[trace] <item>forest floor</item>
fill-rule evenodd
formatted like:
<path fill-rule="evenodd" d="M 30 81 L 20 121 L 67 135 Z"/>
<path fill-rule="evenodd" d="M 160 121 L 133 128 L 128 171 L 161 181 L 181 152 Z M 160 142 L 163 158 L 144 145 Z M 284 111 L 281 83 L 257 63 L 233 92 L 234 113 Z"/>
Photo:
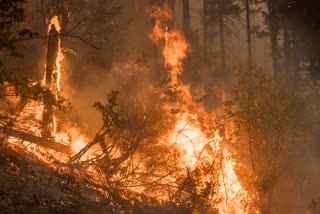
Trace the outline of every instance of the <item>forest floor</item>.
<path fill-rule="evenodd" d="M 21 147 L 10 144 L 0 149 L 0 213 L 67 213 L 65 214 L 82 213 L 90 214 L 93 213 L 115 213 L 106 197 L 99 191 L 92 187 L 86 179 L 81 177 L 71 170 L 60 166 L 56 163 L 47 163 L 41 160 L 31 152 L 28 151 Z"/>
<path fill-rule="evenodd" d="M 43 160 L 33 153 L 27 150 L 25 145 L 13 144 L 0 145 L 0 214 L 4 213 L 25 214 L 98 214 L 120 213 L 163 214 L 175 213 L 176 214 L 191 214 L 191 209 L 179 208 L 171 204 L 159 205 L 147 205 L 150 198 L 145 198 L 145 202 L 132 203 L 132 201 L 123 199 L 116 191 L 109 191 L 105 185 L 101 186 L 92 181 L 92 177 L 84 173 L 81 173 L 81 167 L 58 161 L 53 157 L 46 156 L 46 160 Z M 139 198 L 144 196 L 131 193 Z"/>

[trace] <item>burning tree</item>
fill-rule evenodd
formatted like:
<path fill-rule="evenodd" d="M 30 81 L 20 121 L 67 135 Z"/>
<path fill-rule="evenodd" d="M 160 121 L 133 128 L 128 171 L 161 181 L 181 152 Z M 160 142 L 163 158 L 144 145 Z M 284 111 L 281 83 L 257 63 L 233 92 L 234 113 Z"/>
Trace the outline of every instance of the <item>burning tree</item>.
<path fill-rule="evenodd" d="M 58 94 L 53 94 L 50 90 L 45 88 L 39 83 L 31 80 L 25 77 L 19 77 L 14 73 L 7 70 L 5 66 L 1 63 L 0 70 L 1 110 L 1 119 L 0 123 L 1 127 L 1 132 L 4 138 L 2 139 L 7 139 L 7 135 L 13 135 L 16 137 L 31 140 L 31 139 L 42 142 L 44 141 L 31 134 L 38 134 L 42 128 L 42 116 L 41 111 L 43 106 L 42 103 L 49 106 L 56 107 L 60 109 L 65 109 L 65 99 Z M 0 34 L 1 40 L 1 51 L 10 50 L 11 55 L 19 55 L 16 51 L 16 42 L 25 39 L 32 39 L 35 34 L 30 30 L 21 26 L 23 22 L 27 21 L 27 16 L 23 7 L 24 1 L 13 1 L 7 3 L 1 2 L 1 24 L 3 28 Z M 19 130 L 12 130 L 13 127 L 19 127 Z"/>
<path fill-rule="evenodd" d="M 208 114 L 200 103 L 194 102 L 188 86 L 183 84 L 179 77 L 182 72 L 182 61 L 185 57 L 188 45 L 179 31 L 170 30 L 162 25 L 161 21 L 171 19 L 171 13 L 167 6 L 164 10 L 158 7 L 152 7 L 151 14 L 155 19 L 155 25 L 150 38 L 159 45 L 163 44 L 163 56 L 169 79 L 158 91 L 150 91 L 143 96 L 133 96 L 129 99 L 123 97 L 117 98 L 117 93 L 113 92 L 108 96 L 106 105 L 99 102 L 94 105 L 102 115 L 103 125 L 94 139 L 70 160 L 75 163 L 80 163 L 83 168 L 82 172 L 91 176 L 92 181 L 97 183 L 117 205 L 123 208 L 131 204 L 135 204 L 129 209 L 141 209 L 142 205 L 146 206 L 176 209 L 186 209 L 192 212 L 200 212 L 245 213 L 251 197 L 239 182 L 234 170 L 235 162 L 232 161 L 230 152 L 222 146 L 223 138 L 219 136 L 219 125 L 214 114 Z M 101 151 L 95 154 L 95 145 L 100 145 Z"/>
<path fill-rule="evenodd" d="M 143 93 L 128 97 L 120 89 L 120 95 L 113 90 L 107 98 L 106 103 L 97 102 L 93 105 L 102 115 L 102 125 L 93 140 L 75 140 L 75 135 L 55 132 L 54 105 L 62 104 L 59 100 L 61 56 L 61 50 L 59 32 L 58 18 L 54 17 L 49 25 L 48 58 L 45 77 L 47 89 L 42 88 L 38 83 L 36 89 L 41 88 L 44 92 L 49 93 L 52 102 L 37 106 L 39 102 L 30 108 L 33 114 L 40 113 L 44 122 L 45 130 L 41 133 L 46 137 L 59 139 L 73 148 L 71 159 L 67 154 L 54 154 L 46 149 L 41 150 L 37 155 L 57 168 L 67 168 L 69 175 L 80 177 L 89 186 L 102 194 L 110 200 L 110 204 L 116 209 L 127 212 L 134 212 L 149 208 L 170 212 L 182 211 L 206 213 L 245 213 L 257 211 L 249 207 L 254 196 L 241 184 L 235 170 L 236 163 L 231 156 L 226 140 L 220 134 L 224 124 L 213 114 L 206 112 L 201 102 L 196 102 L 190 91 L 190 85 L 184 84 L 180 77 L 183 72 L 183 62 L 189 49 L 189 45 L 180 31 L 169 28 L 168 24 L 172 19 L 172 12 L 168 6 L 161 8 L 155 6 L 150 9 L 150 15 L 154 18 L 155 24 L 149 36 L 154 43 L 162 47 L 163 63 L 168 80 L 156 88 L 149 86 Z M 230 110 L 229 117 L 239 119 L 238 128 L 246 127 L 246 115 L 237 114 Z M 277 152 L 284 147 L 276 145 L 281 141 L 277 139 L 276 143 L 272 144 Z M 288 123 L 284 123 L 280 128 L 280 133 L 286 130 Z M 285 121 L 292 119 L 297 112 L 290 113 L 291 117 Z M 262 153 L 262 146 L 256 145 L 258 151 Z M 262 125 L 255 123 L 257 130 Z M 51 164 L 48 155 L 54 159 Z M 271 89 L 264 85 L 264 90 Z M 251 152 L 251 159 L 256 158 Z M 268 103 L 263 101 L 258 105 Z M 269 133 L 274 134 L 274 128 Z M 295 103 L 290 99 L 289 104 Z M 275 90 L 273 95 L 279 91 Z"/>

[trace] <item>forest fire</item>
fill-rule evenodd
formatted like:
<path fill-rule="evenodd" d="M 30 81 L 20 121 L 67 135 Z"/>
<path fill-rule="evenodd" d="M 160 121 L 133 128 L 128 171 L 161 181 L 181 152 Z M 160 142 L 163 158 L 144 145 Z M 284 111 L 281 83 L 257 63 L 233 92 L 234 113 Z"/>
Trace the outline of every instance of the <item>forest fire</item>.
<path fill-rule="evenodd" d="M 199 126 L 196 121 L 197 116 L 188 113 L 188 109 L 192 104 L 192 96 L 189 90 L 189 87 L 183 84 L 179 79 L 179 75 L 183 72 L 182 63 L 186 56 L 188 49 L 188 45 L 181 32 L 174 30 L 168 30 L 168 27 L 161 27 L 161 20 L 167 21 L 172 19 L 171 12 L 169 8 L 165 6 L 162 11 L 159 7 L 153 6 L 150 13 L 152 17 L 156 19 L 153 31 L 149 36 L 153 42 L 159 45 L 161 40 L 164 41 L 164 47 L 162 52 L 166 67 L 173 85 L 177 83 L 179 88 L 182 92 L 186 102 L 185 109 L 186 113 L 177 117 L 179 117 L 174 132 L 171 137 L 170 143 L 174 143 L 178 145 L 182 151 L 182 156 L 181 163 L 190 168 L 193 169 L 197 167 L 198 161 L 204 160 L 207 162 L 213 161 L 211 156 L 207 154 L 207 146 L 209 145 L 213 149 L 214 157 L 221 153 L 222 157 L 221 169 L 219 177 L 220 193 L 222 198 L 225 198 L 218 207 L 219 213 L 246 213 L 246 207 L 250 197 L 248 192 L 244 190 L 237 177 L 234 171 L 235 162 L 232 161 L 230 154 L 226 148 L 221 148 L 220 144 L 223 138 L 219 136 L 218 131 L 212 131 L 215 132 L 213 139 L 208 139 Z M 201 112 L 205 112 L 203 109 Z"/>
<path fill-rule="evenodd" d="M 52 150 L 37 146 L 36 144 L 30 144 L 30 142 L 23 142 L 27 149 L 37 155 L 42 161 L 52 161 L 52 158 L 46 159 L 49 157 L 53 157 L 58 160 L 64 161 L 68 161 L 67 153 L 70 155 L 78 153 L 90 140 L 89 138 L 81 134 L 79 129 L 69 124 L 63 125 L 63 129 L 57 133 L 57 119 L 55 115 L 55 110 L 51 106 L 45 105 L 39 101 L 29 101 L 25 106 L 17 119 L 18 122 L 14 125 L 20 130 L 31 133 L 34 135 L 54 141 L 52 143 L 57 142 L 71 147 L 70 151 L 63 151 L 67 154 L 60 153 L 56 153 Z M 61 91 L 61 87 L 60 83 L 63 57 L 60 35 L 61 27 L 57 16 L 54 16 L 50 21 L 48 25 L 48 33 L 49 37 L 46 70 L 44 73 L 44 78 L 41 84 L 52 91 L 56 99 L 58 99 L 59 93 Z M 17 138 L 14 137 L 9 140 L 12 143 L 20 142 Z M 87 159 L 92 158 L 89 151 L 82 159 Z M 32 123 L 26 123 L 24 119 L 32 117 Z M 41 131 L 44 128 L 40 126 L 42 120 L 45 124 L 44 125 L 45 132 Z"/>
<path fill-rule="evenodd" d="M 161 19 L 168 21 L 171 17 L 171 12 L 167 8 L 163 11 L 157 7 L 152 7 L 151 16 L 156 19 L 154 28 L 149 37 L 159 46 L 162 40 L 164 43 L 162 52 L 165 63 L 165 67 L 170 77 L 172 85 L 177 85 L 182 94 L 182 104 L 177 104 L 184 111 L 176 116 L 176 123 L 174 128 L 167 138 L 168 142 L 161 142 L 164 144 L 169 144 L 178 150 L 179 158 L 177 161 L 178 167 L 176 174 L 167 175 L 160 181 L 152 177 L 152 182 L 159 182 L 166 185 L 174 185 L 181 175 L 189 176 L 188 173 L 196 171 L 207 166 L 211 166 L 208 175 L 204 175 L 199 182 L 200 188 L 207 188 L 208 184 L 212 183 L 213 173 L 218 175 L 217 179 L 219 188 L 219 195 L 209 197 L 212 202 L 216 200 L 222 200 L 219 204 L 213 205 L 221 213 L 247 213 L 247 206 L 251 197 L 247 191 L 241 185 L 234 170 L 235 163 L 227 149 L 221 146 L 223 139 L 217 130 L 211 130 L 210 137 L 202 131 L 201 126 L 198 120 L 198 115 L 190 113 L 190 108 L 198 108 L 197 112 L 209 117 L 202 106 L 198 106 L 194 104 L 189 85 L 184 85 L 179 79 L 180 74 L 183 72 L 182 63 L 186 56 L 188 49 L 188 45 L 184 38 L 182 33 L 176 30 L 172 30 L 161 26 Z M 50 123 L 54 124 L 51 131 L 53 134 L 55 141 L 71 146 L 71 150 L 72 160 L 77 160 L 77 162 L 89 162 L 102 155 L 103 153 L 100 140 L 99 135 L 93 140 L 90 139 L 81 134 L 80 129 L 70 124 L 64 124 L 62 129 L 58 134 L 56 131 L 56 120 L 53 109 L 51 113 L 54 117 L 46 117 L 53 119 Z M 55 62 L 51 66 L 49 57 L 48 60 L 46 75 L 51 74 L 50 78 L 45 76 L 46 84 L 57 96 L 61 88 L 60 84 L 61 72 L 61 63 L 63 58 L 61 46 L 61 41 L 59 37 L 50 39 L 57 39 L 56 50 L 58 51 L 54 54 Z M 47 160 L 47 155 L 63 162 L 68 162 L 69 158 L 67 154 L 57 153 L 45 148 L 38 148 L 34 146 L 28 146 L 29 150 L 36 154 L 41 160 L 51 162 L 51 158 Z M 132 183 L 126 183 L 132 191 L 144 193 L 164 201 L 169 200 L 169 196 L 164 189 L 158 190 L 150 194 L 145 187 L 138 185 L 135 188 L 135 182 L 141 183 L 140 178 L 134 174 Z M 55 31 L 59 32 L 61 27 L 56 16 L 50 21 L 48 34 L 56 35 Z M 133 165 L 137 165 L 135 168 L 136 173 L 141 173 L 146 170 L 144 164 L 138 165 L 142 157 L 134 155 L 131 160 Z M 48 113 L 47 106 L 38 105 L 31 108 L 32 112 L 42 115 L 40 112 Z M 84 170 L 94 177 L 102 179 L 99 170 L 93 170 L 92 165 Z M 109 154 L 108 158 L 119 159 L 122 153 L 120 148 L 115 148 L 115 150 Z M 213 165 L 219 158 L 221 167 L 213 167 Z M 116 180 L 122 180 L 121 174 L 114 174 Z M 130 164 L 126 160 L 124 164 Z"/>
<path fill-rule="evenodd" d="M 50 87 L 52 91 L 57 93 L 56 94 L 61 90 L 61 86 L 60 82 L 61 78 L 61 72 L 62 68 L 61 64 L 64 57 L 63 56 L 61 44 L 61 40 L 59 36 L 59 34 L 61 30 L 61 26 L 57 16 L 54 16 L 50 21 L 48 25 L 48 31 L 49 39 L 53 39 L 57 40 L 55 44 L 53 45 L 57 48 L 54 48 L 56 52 L 56 56 L 54 56 L 55 60 L 54 64 L 53 65 L 48 65 L 47 63 L 47 70 L 49 66 L 52 66 L 54 68 L 49 68 L 53 70 L 51 74 L 51 77 L 47 77 L 47 73 L 46 71 L 44 80 L 51 79 L 52 79 L 53 85 L 52 83 Z M 49 58 L 46 62 L 50 64 L 52 62 L 47 62 L 51 60 Z M 48 83 L 44 82 L 44 86 Z M 51 36 L 50 34 L 51 31 Z M 54 37 L 52 38 L 49 37 Z"/>
<path fill-rule="evenodd" d="M 191 214 L 301 213 L 320 214 L 319 180 L 320 92 L 319 1 L 272 1 L 210 0 L 152 0 L 142 1 L 122 0 L 64 1 L 12 0 L 2 1 L 0 11 L 0 213 L 186 213 Z"/>

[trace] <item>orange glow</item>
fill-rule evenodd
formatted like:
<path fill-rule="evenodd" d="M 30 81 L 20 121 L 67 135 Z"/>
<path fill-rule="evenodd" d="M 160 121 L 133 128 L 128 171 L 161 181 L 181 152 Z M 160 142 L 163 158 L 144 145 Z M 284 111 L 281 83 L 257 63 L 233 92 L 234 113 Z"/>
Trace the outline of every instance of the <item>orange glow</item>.
<path fill-rule="evenodd" d="M 64 56 L 62 52 L 61 44 L 61 40 L 59 36 L 58 37 L 58 49 L 56 63 L 56 69 L 53 71 L 52 76 L 53 78 L 54 76 L 52 83 L 53 81 L 52 88 L 50 88 L 54 91 L 56 90 L 58 93 L 61 89 L 61 84 L 60 86 L 61 78 L 61 72 L 62 68 L 61 64 L 64 58 Z M 49 32 L 52 24 L 54 24 L 59 34 L 61 30 L 61 26 L 59 20 L 57 16 L 54 16 L 50 21 L 48 25 L 48 34 Z M 44 83 L 45 85 L 45 82 Z"/>
<path fill-rule="evenodd" d="M 212 139 L 207 139 L 196 122 L 196 116 L 185 113 L 182 115 L 178 115 L 178 121 L 174 131 L 171 135 L 169 142 L 172 144 L 177 144 L 181 151 L 182 155 L 181 164 L 189 167 L 194 169 L 197 164 L 198 160 L 205 155 L 204 148 L 207 144 L 214 142 Z"/>
<path fill-rule="evenodd" d="M 161 8 L 155 5 L 152 5 L 150 10 L 149 12 L 151 17 L 157 19 L 163 19 L 167 21 L 172 19 L 173 17 L 172 11 L 170 9 L 168 5 L 169 4 L 165 4 L 163 8 Z"/>
<path fill-rule="evenodd" d="M 168 19 L 172 19 L 172 17 L 166 14 L 172 14 L 171 10 L 166 6 L 163 12 L 159 12 L 160 8 L 154 6 L 151 8 L 158 8 L 151 11 L 155 11 L 155 13 L 150 16 L 156 18 L 152 33 L 148 37 L 156 44 L 160 44 L 161 41 L 164 41 L 165 43 L 162 53 L 165 62 L 165 66 L 169 73 L 173 84 L 178 84 L 178 77 L 182 71 L 182 67 L 183 63 L 182 62 L 186 57 L 189 46 L 181 32 L 176 30 L 169 30 L 167 26 L 166 26 L 164 31 L 161 25 L 161 18 Z"/>
<path fill-rule="evenodd" d="M 211 119 L 216 118 L 214 114 L 210 115 L 200 106 L 197 110 L 197 114 L 187 110 L 191 106 L 196 106 L 190 91 L 190 85 L 182 83 L 179 77 L 183 71 L 183 60 L 186 58 L 189 46 L 183 35 L 180 31 L 170 29 L 166 26 L 162 27 L 162 20 L 167 21 L 172 19 L 172 14 L 167 5 L 163 9 L 155 6 L 151 9 L 151 16 L 156 19 L 153 31 L 149 36 L 155 44 L 163 46 L 162 53 L 166 70 L 171 79 L 171 84 L 176 84 L 183 95 L 183 107 L 184 112 L 177 115 L 177 120 L 174 130 L 170 134 L 163 136 L 162 143 L 170 146 L 173 157 L 177 149 L 179 154 L 177 158 L 176 174 L 171 175 L 162 179 L 159 183 L 162 182 L 171 186 L 182 173 L 186 174 L 186 170 L 193 170 L 202 164 L 213 163 L 216 157 L 221 157 L 221 167 L 218 172 L 214 172 L 218 178 L 218 190 L 215 196 L 209 196 L 212 201 L 218 198 L 223 200 L 217 206 L 220 213 L 232 213 L 236 214 L 247 213 L 246 207 L 252 196 L 243 187 L 240 183 L 234 169 L 236 163 L 231 157 L 231 153 L 223 145 L 223 137 L 219 135 L 219 130 L 210 130 L 209 135 L 203 131 L 202 126 L 198 119 L 200 115 Z M 56 130 L 58 119 L 54 117 L 54 132 L 55 141 L 70 146 L 74 155 L 81 151 L 91 140 L 88 136 L 83 135 L 78 127 L 70 123 L 63 124 L 61 131 L 57 133 Z M 60 153 L 25 142 L 23 143 L 25 147 L 36 155 L 42 160 L 49 163 L 54 159 L 63 162 L 68 162 L 70 157 L 66 154 Z M 56 79 L 53 78 L 53 90 L 56 96 L 61 89 L 60 83 L 61 75 L 61 65 L 63 58 L 60 39 L 59 37 L 58 55 L 56 63 Z M 35 114 L 38 120 L 42 119 L 44 106 L 37 103 L 29 103 L 25 108 L 21 116 L 28 114 Z M 80 161 L 84 161 L 95 158 L 102 153 L 100 145 L 96 145 L 91 148 L 81 157 Z M 161 188 L 149 194 L 160 201 L 169 200 L 171 192 Z M 136 175 L 145 170 L 146 166 L 139 163 L 142 159 L 138 155 L 132 157 L 130 164 L 135 167 Z M 24 127 L 27 131 L 32 131 L 35 135 L 40 136 L 39 125 L 27 124 L 31 126 Z M 59 33 L 61 29 L 57 15 L 50 21 L 49 25 L 54 24 Z M 121 151 L 115 148 L 108 158 L 115 159 L 121 156 Z M 127 188 L 136 192 L 145 193 L 146 187 L 137 185 L 137 187 Z M 84 169 L 94 177 L 103 176 L 95 172 L 91 167 Z M 211 174 L 198 183 L 203 183 L 210 182 Z M 11 143 L 17 143 L 18 139 L 11 139 Z"/>
<path fill-rule="evenodd" d="M 56 141 L 62 143 L 66 144 L 71 146 L 72 151 L 72 155 L 74 155 L 81 151 L 90 141 L 91 139 L 88 137 L 82 134 L 80 128 L 79 129 L 76 125 L 68 124 L 69 123 L 65 124 L 64 125 L 61 132 L 57 133 L 56 137 Z M 87 153 L 82 156 L 81 160 L 87 160 L 93 158 L 99 154 L 101 153 L 101 149 L 99 145 L 92 147 Z"/>
<path fill-rule="evenodd" d="M 41 136 L 41 122 L 43 117 L 44 105 L 38 101 L 29 101 L 21 112 L 17 120 L 22 122 L 16 122 L 16 126 L 19 130 L 31 133 L 36 136 Z M 63 125 L 63 129 L 57 134 L 57 124 L 58 120 L 56 116 L 54 115 L 52 123 L 53 127 L 52 126 L 53 131 L 52 131 L 55 141 L 66 145 L 70 145 L 72 152 L 71 156 L 77 153 L 84 147 L 85 147 L 90 140 L 89 138 L 81 134 L 80 129 L 75 126 L 69 124 Z M 45 148 L 40 147 L 35 144 L 30 144 L 30 142 L 24 142 L 23 144 L 27 150 L 33 153 L 40 159 L 46 162 L 50 162 L 52 158 L 51 157 L 61 161 L 68 161 L 68 155 L 61 153 Z M 57 54 L 56 65 L 52 75 L 52 82 L 51 89 L 57 98 L 58 93 L 61 89 L 60 83 L 62 66 L 61 65 L 63 58 L 61 43 L 60 37 L 58 37 L 58 50 Z M 61 26 L 57 16 L 54 16 L 50 21 L 48 25 L 48 33 L 53 23 L 60 34 Z M 95 156 L 102 149 L 95 147 L 89 151 L 81 158 L 85 159 L 89 159 Z M 11 137 L 8 142 L 21 146 L 18 139 Z M 31 118 L 29 123 L 24 122 L 23 118 Z M 44 79 L 41 81 L 44 86 L 46 78 L 45 76 L 46 72 L 44 73 Z"/>
<path fill-rule="evenodd" d="M 220 146 L 223 139 L 219 134 L 218 131 L 213 131 L 215 134 L 213 139 L 208 138 L 203 132 L 200 125 L 197 121 L 197 116 L 187 112 L 179 116 L 174 132 L 171 134 L 169 142 L 178 146 L 179 149 L 182 156 L 180 162 L 181 166 L 185 166 L 189 168 L 193 169 L 203 161 L 209 161 L 214 157 L 206 152 L 206 147 L 210 146 L 215 154 L 216 155 L 221 154 L 222 160 L 222 165 L 219 174 L 219 185 L 220 187 L 219 196 L 224 199 L 219 205 L 218 210 L 222 213 L 232 213 L 236 214 L 241 213 L 247 213 L 245 208 L 248 202 L 250 197 L 247 191 L 241 185 L 234 170 L 235 162 L 231 160 L 231 156 L 227 149 Z M 155 9 L 154 5 L 152 10 L 157 12 L 150 15 L 156 19 L 152 32 L 149 36 L 152 41 L 157 45 L 161 45 L 161 40 L 164 40 L 164 46 L 162 52 L 164 59 L 166 68 L 171 78 L 171 84 L 177 84 L 183 95 L 183 101 L 190 106 L 194 105 L 193 99 L 191 94 L 189 85 L 184 85 L 179 79 L 179 75 L 183 72 L 182 63 L 186 56 L 186 54 L 189 49 L 188 45 L 181 32 L 174 30 L 170 30 L 161 26 L 161 19 L 166 19 L 171 18 L 165 14 L 171 14 L 169 7 L 164 7 L 162 12 L 159 12 L 160 8 Z M 199 111 L 205 115 L 207 114 L 203 108 Z"/>
<path fill-rule="evenodd" d="M 62 66 L 61 66 L 63 58 L 64 58 L 62 51 L 61 44 L 61 39 L 59 35 L 58 38 L 58 49 L 55 69 L 53 70 L 52 75 L 52 83 L 51 88 L 57 99 L 58 97 L 58 93 L 60 92 L 61 88 L 60 84 L 61 80 L 61 74 Z M 61 26 L 57 16 L 54 16 L 50 21 L 48 25 L 48 34 L 49 32 L 52 24 L 55 25 L 57 31 L 60 35 L 61 27 Z M 53 118 L 53 132 L 52 130 L 53 136 L 56 136 L 57 132 L 57 119 L 54 113 Z"/>
<path fill-rule="evenodd" d="M 172 144 L 177 145 L 181 153 L 180 166 L 189 168 L 190 169 L 195 169 L 199 164 L 199 166 L 203 163 L 210 163 L 220 153 L 222 157 L 221 169 L 219 173 L 219 197 L 223 198 L 223 201 L 219 204 L 218 209 L 221 213 L 246 213 L 246 206 L 251 199 L 249 193 L 242 187 L 234 170 L 236 163 L 232 160 L 231 155 L 226 148 L 222 148 L 220 145 L 223 139 L 217 131 L 212 139 L 206 137 L 197 121 L 197 116 L 186 113 L 182 115 L 178 115 L 178 120 L 174 132 L 171 134 L 169 142 Z M 214 155 L 208 153 L 206 148 L 211 147 L 213 150 Z"/>

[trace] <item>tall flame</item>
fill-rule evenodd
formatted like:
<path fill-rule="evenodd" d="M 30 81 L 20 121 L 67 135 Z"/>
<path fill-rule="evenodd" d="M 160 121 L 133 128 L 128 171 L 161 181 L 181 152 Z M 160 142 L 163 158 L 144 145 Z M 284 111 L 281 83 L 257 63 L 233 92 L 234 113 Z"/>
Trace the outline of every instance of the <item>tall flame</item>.
<path fill-rule="evenodd" d="M 58 142 L 62 142 L 68 144 L 70 144 L 73 155 L 74 154 L 78 153 L 81 149 L 85 147 L 90 140 L 90 139 L 82 134 L 79 128 L 74 125 L 70 124 L 64 124 L 62 131 L 57 134 L 57 119 L 55 114 L 53 118 L 54 130 L 53 129 L 55 140 Z M 61 82 L 62 66 L 62 62 L 64 58 L 61 45 L 61 39 L 58 35 L 58 46 L 56 64 L 56 68 L 53 72 L 53 77 L 56 76 L 56 79 L 53 78 L 53 85 L 52 89 L 56 89 L 55 94 L 56 98 L 61 90 Z M 58 16 L 54 16 L 50 21 L 48 25 L 48 33 L 49 33 L 52 23 L 56 28 L 57 31 L 60 35 L 61 31 L 61 26 L 59 21 Z M 92 153 L 88 152 L 83 158 L 89 159 L 92 157 Z"/>
<path fill-rule="evenodd" d="M 208 137 L 202 129 L 198 119 L 198 115 L 192 114 L 187 110 L 189 106 L 186 106 L 185 112 L 177 116 L 177 122 L 173 131 L 169 137 L 169 143 L 178 147 L 182 156 L 178 162 L 182 168 L 186 168 L 193 169 L 200 165 L 202 160 L 211 161 L 212 155 L 205 149 L 208 147 L 212 148 L 214 154 L 220 154 L 222 158 L 221 167 L 219 174 L 219 187 L 218 196 L 224 199 L 219 205 L 218 209 L 220 213 L 247 213 L 246 206 L 250 198 L 249 194 L 241 185 L 233 167 L 237 164 L 231 159 L 231 153 L 225 148 L 221 146 L 223 139 L 217 130 L 212 130 L 212 137 Z M 155 25 L 152 32 L 149 36 L 152 41 L 156 44 L 164 46 L 162 52 L 166 69 L 171 79 L 171 83 L 177 85 L 183 94 L 186 105 L 193 105 L 193 99 L 190 90 L 190 86 L 184 84 L 180 81 L 179 76 L 183 71 L 183 60 L 186 58 L 189 46 L 181 32 L 177 30 L 169 29 L 168 26 L 162 26 L 163 21 L 168 22 L 172 17 L 172 13 L 168 6 L 161 8 L 153 6 L 150 14 L 155 20 Z M 80 151 L 91 140 L 80 134 L 80 130 L 72 125 L 66 123 L 63 131 L 55 135 L 57 141 L 69 144 L 72 148 L 74 154 Z M 61 90 L 60 82 L 61 76 L 61 64 L 63 57 L 60 37 L 58 40 L 58 50 L 56 62 L 56 77 L 54 84 L 56 84 L 56 93 Z M 60 160 L 67 161 L 68 155 L 60 156 L 54 152 L 32 146 L 27 147 L 45 161 L 48 161 L 43 157 L 43 153 L 48 153 Z M 101 148 L 94 148 L 85 156 L 82 157 L 85 159 L 90 159 L 101 152 Z M 62 31 L 57 15 L 51 19 L 49 25 L 54 24 L 58 32 Z M 30 107 L 30 111 L 37 114 L 42 114 L 43 104 L 36 107 Z M 157 196 L 161 196 L 162 192 L 154 192 Z M 143 188 L 137 187 L 136 191 L 143 191 Z M 206 112 L 202 109 L 201 112 Z M 171 178 L 165 178 L 170 180 Z"/>
<path fill-rule="evenodd" d="M 208 139 L 201 129 L 200 125 L 196 121 L 197 116 L 187 112 L 182 115 L 179 115 L 178 121 L 170 139 L 170 143 L 174 143 L 179 146 L 183 156 L 181 160 L 182 163 L 190 168 L 195 168 L 201 158 L 209 158 L 211 157 L 206 155 L 205 148 L 209 144 L 213 147 L 215 152 L 221 152 L 223 159 L 219 177 L 220 195 L 224 200 L 220 203 L 219 208 L 220 213 L 246 213 L 245 208 L 247 201 L 248 203 L 249 194 L 242 186 L 239 182 L 236 174 L 234 170 L 235 163 L 231 158 L 230 152 L 225 148 L 221 148 L 220 145 L 223 139 L 216 130 L 213 139 Z M 183 71 L 183 61 L 186 57 L 189 46 L 183 35 L 180 31 L 170 29 L 166 26 L 162 28 L 162 22 L 172 19 L 172 13 L 166 4 L 163 9 L 156 6 L 152 6 L 150 13 L 155 20 L 155 24 L 149 37 L 155 44 L 160 45 L 163 40 L 164 46 L 162 52 L 163 57 L 165 62 L 165 66 L 171 78 L 171 84 L 178 84 L 180 90 L 183 92 L 184 98 L 188 105 L 192 105 L 192 98 L 189 85 L 185 85 L 179 80 L 179 76 Z"/>
<path fill-rule="evenodd" d="M 183 71 L 182 67 L 183 63 L 182 62 L 186 57 L 189 46 L 181 32 L 177 30 L 169 30 L 167 25 L 164 31 L 161 25 L 161 19 L 164 19 L 166 21 L 172 19 L 172 13 L 168 6 L 165 6 L 165 10 L 163 12 L 160 7 L 152 6 L 150 13 L 152 17 L 156 19 L 155 24 L 153 28 L 153 32 L 148 37 L 156 44 L 160 44 L 160 40 L 164 40 L 165 46 L 162 51 L 162 53 L 165 62 L 165 66 L 170 74 L 171 80 L 173 84 L 178 84 L 178 77 Z"/>
<path fill-rule="evenodd" d="M 75 126 L 68 123 L 63 125 L 63 129 L 58 134 L 57 129 L 57 125 L 58 119 L 54 114 L 52 123 L 53 125 L 52 130 L 53 136 L 55 141 L 63 144 L 70 145 L 72 154 L 75 154 L 81 150 L 90 140 L 89 138 L 81 134 L 80 129 Z M 37 122 L 27 123 L 17 123 L 16 125 L 21 131 L 30 132 L 34 135 L 38 136 L 42 136 L 41 130 L 41 126 L 39 123 L 43 118 L 45 107 L 40 101 L 29 101 L 26 105 L 20 114 L 17 120 L 18 121 L 22 118 L 28 118 L 31 114 L 36 121 Z M 58 41 L 57 56 L 55 63 L 53 67 L 51 88 L 50 88 L 56 97 L 57 98 L 61 88 L 60 82 L 61 78 L 62 62 L 64 58 L 62 53 L 61 40 L 60 36 L 58 35 L 57 40 Z M 36 146 L 35 144 L 31 144 L 27 142 L 23 144 L 26 145 L 28 150 L 31 151 L 44 161 L 48 161 L 44 158 L 48 153 L 60 160 L 68 160 L 67 154 L 62 154 L 54 153 L 54 151 Z M 54 25 L 58 33 L 59 35 L 61 30 L 61 26 L 58 17 L 54 16 L 48 24 L 48 34 L 51 29 L 51 25 Z M 46 85 L 46 71 L 44 71 L 44 78 L 41 84 Z M 92 153 L 90 152 L 83 157 L 88 159 L 91 157 Z M 12 137 L 9 142 L 14 143 L 19 141 Z M 97 149 L 93 152 L 97 153 Z"/>
<path fill-rule="evenodd" d="M 61 43 L 61 39 L 59 35 L 58 38 L 58 49 L 56 63 L 56 70 L 52 73 L 56 73 L 56 79 L 53 80 L 55 81 L 54 84 L 55 86 L 58 93 L 61 89 L 61 84 L 60 86 L 61 78 L 61 73 L 62 67 L 61 65 L 64 57 L 62 52 Z M 54 16 L 50 21 L 48 27 L 48 33 L 50 30 L 50 28 L 52 24 L 56 27 L 56 29 L 60 35 L 61 30 L 61 26 L 59 20 L 57 16 Z"/>

